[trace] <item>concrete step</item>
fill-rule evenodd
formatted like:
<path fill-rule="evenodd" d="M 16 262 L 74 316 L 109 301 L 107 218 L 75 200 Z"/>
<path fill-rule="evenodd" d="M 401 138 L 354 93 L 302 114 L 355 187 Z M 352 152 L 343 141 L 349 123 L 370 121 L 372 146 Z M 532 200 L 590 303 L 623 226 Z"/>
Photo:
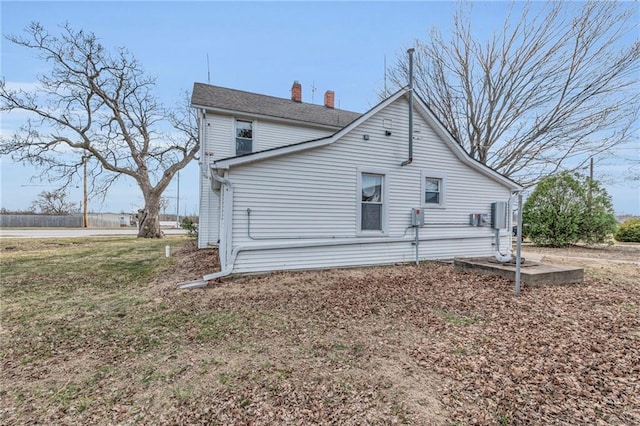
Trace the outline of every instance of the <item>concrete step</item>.
<path fill-rule="evenodd" d="M 584 269 L 570 266 L 548 264 L 529 259 L 525 259 L 521 266 L 521 283 L 526 286 L 553 285 L 560 285 L 580 283 L 584 282 Z M 515 263 L 500 263 L 492 257 L 485 258 L 458 258 L 454 259 L 454 265 L 456 269 L 503 277 L 515 281 Z"/>

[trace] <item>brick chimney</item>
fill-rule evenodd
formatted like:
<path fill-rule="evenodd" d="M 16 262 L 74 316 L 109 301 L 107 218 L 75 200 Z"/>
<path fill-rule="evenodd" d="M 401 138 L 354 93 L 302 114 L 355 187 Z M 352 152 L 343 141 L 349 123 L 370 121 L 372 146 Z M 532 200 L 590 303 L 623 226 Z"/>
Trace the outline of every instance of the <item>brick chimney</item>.
<path fill-rule="evenodd" d="M 328 90 L 325 92 L 324 99 L 324 103 L 325 107 L 334 109 L 334 100 L 335 96 L 334 91 Z"/>
<path fill-rule="evenodd" d="M 298 81 L 294 81 L 294 82 L 291 89 L 291 100 L 295 101 L 296 102 L 302 102 L 302 89 L 301 85 Z"/>

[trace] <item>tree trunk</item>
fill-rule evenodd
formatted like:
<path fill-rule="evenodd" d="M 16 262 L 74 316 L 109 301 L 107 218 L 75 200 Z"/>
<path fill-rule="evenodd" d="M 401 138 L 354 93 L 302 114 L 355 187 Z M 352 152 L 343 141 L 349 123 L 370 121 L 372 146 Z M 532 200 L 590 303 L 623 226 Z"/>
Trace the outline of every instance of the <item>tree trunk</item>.
<path fill-rule="evenodd" d="M 145 197 L 145 205 L 144 209 L 138 211 L 139 225 L 138 238 L 163 238 L 165 234 L 161 231 L 159 218 L 160 208 L 160 204 L 161 196 L 151 195 Z"/>

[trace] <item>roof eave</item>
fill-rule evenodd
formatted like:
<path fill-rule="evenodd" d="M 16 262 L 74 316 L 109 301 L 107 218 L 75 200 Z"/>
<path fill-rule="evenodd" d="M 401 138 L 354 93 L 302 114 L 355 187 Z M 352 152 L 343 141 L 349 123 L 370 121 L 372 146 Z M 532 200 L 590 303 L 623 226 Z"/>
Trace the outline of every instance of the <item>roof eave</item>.
<path fill-rule="evenodd" d="M 191 103 L 191 107 L 199 109 L 203 109 L 207 111 L 233 116 L 248 117 L 268 120 L 291 124 L 304 124 L 310 127 L 332 130 L 337 130 L 341 128 L 341 126 L 330 125 L 326 124 L 308 121 L 290 119 L 277 116 L 249 112 L 237 110 L 233 110 L 213 107 L 199 104 Z"/>

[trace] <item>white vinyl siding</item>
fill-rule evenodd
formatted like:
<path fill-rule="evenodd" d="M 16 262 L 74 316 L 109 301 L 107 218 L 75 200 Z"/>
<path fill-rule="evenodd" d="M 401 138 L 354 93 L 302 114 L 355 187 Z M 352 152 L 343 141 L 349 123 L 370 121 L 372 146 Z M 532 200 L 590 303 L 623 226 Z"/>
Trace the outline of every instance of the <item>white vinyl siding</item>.
<path fill-rule="evenodd" d="M 277 147 L 325 137 L 335 133 L 338 129 L 334 130 L 326 129 L 321 129 L 310 127 L 299 127 L 288 124 L 279 123 L 268 121 L 259 121 L 260 133 L 260 138 L 259 143 L 256 149 L 258 151 L 269 149 Z"/>
<path fill-rule="evenodd" d="M 212 190 L 209 175 L 209 167 L 216 160 L 229 157 L 235 155 L 236 133 L 234 117 L 209 113 L 200 123 L 204 140 L 202 144 L 200 174 L 200 195 L 198 248 L 204 248 L 217 245 L 219 240 L 220 200 L 219 193 Z M 334 130 L 280 123 L 262 120 L 250 120 L 253 125 L 253 150 L 257 151 L 319 138 L 333 134 Z"/>
<path fill-rule="evenodd" d="M 400 165 L 407 157 L 407 122 L 408 106 L 405 98 L 400 98 L 382 111 L 385 120 L 393 120 L 393 133 L 385 136 L 382 115 L 375 115 L 331 145 L 303 151 L 248 164 L 230 167 L 229 177 L 234 184 L 233 246 L 253 249 L 239 252 L 234 268 L 235 273 L 259 272 L 282 269 L 321 268 L 341 266 L 384 264 L 415 260 L 415 248 L 412 244 L 412 234 L 405 231 L 410 224 L 410 209 L 424 204 L 423 178 L 427 176 L 446 177 L 443 188 L 446 192 L 446 206 L 425 212 L 425 221 L 429 225 L 420 231 L 421 242 L 419 255 L 421 259 L 444 259 L 456 256 L 487 256 L 493 254 L 493 231 L 488 228 L 465 226 L 469 213 L 489 213 L 492 201 L 508 201 L 511 192 L 506 187 L 460 161 L 418 113 L 413 120 L 421 125 L 421 132 L 414 138 L 414 162 L 404 168 Z M 353 200 L 359 196 L 358 176 L 363 172 L 385 174 L 386 212 L 386 234 L 362 239 L 358 219 L 359 203 Z M 247 231 L 247 208 L 251 211 L 251 240 Z M 297 244 L 291 248 L 274 248 L 272 244 Z M 510 239 L 506 235 L 500 246 L 508 247 Z M 438 223 L 460 223 L 460 226 L 438 226 Z M 314 248 L 314 241 L 332 245 Z M 264 244 L 270 244 L 268 249 L 252 250 Z M 349 242 L 340 246 L 340 241 Z"/>
<path fill-rule="evenodd" d="M 253 120 L 237 117 L 218 115 L 207 115 L 206 124 L 206 151 L 212 152 L 215 160 L 235 156 L 235 142 L 236 135 L 235 122 L 236 118 L 241 121 L 252 121 L 254 141 L 253 147 L 254 151 L 260 151 L 313 139 L 324 137 L 333 134 L 335 130 L 296 126 L 288 124 L 262 120 Z"/>
<path fill-rule="evenodd" d="M 198 245 L 199 249 L 217 245 L 219 237 L 219 195 L 212 190 L 209 175 L 209 167 L 215 157 L 214 144 L 210 142 L 219 136 L 220 126 L 212 126 L 212 117 L 207 116 L 203 119 L 199 117 L 198 123 L 201 128 L 199 134 L 204 139 L 201 145 L 200 166 L 200 174 L 199 178 L 200 190 Z"/>

